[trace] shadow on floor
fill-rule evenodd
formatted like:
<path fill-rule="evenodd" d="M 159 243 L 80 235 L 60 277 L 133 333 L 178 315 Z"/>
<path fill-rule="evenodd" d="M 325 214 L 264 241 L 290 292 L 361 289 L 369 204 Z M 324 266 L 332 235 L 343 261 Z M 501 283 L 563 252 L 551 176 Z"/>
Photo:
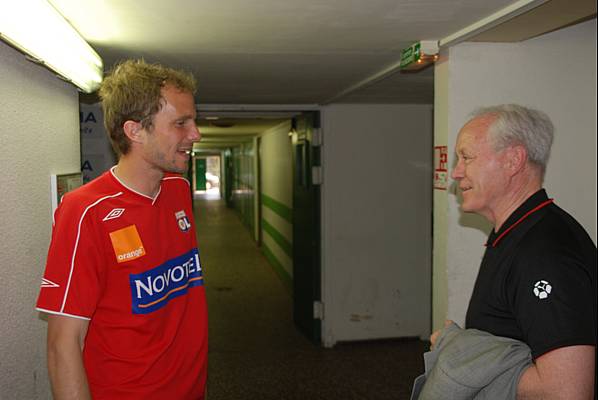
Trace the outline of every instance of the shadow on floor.
<path fill-rule="evenodd" d="M 341 343 L 329 350 L 312 344 L 295 329 L 292 320 L 292 299 L 288 290 L 281 282 L 255 244 L 234 211 L 227 209 L 221 200 L 195 199 L 195 209 L 201 258 L 206 284 L 209 314 L 209 351 L 208 400 L 274 399 L 278 400 L 359 399 L 377 400 L 394 399 L 409 399 L 413 379 L 423 371 L 422 355 L 430 345 L 426 342 L 410 339 Z"/>

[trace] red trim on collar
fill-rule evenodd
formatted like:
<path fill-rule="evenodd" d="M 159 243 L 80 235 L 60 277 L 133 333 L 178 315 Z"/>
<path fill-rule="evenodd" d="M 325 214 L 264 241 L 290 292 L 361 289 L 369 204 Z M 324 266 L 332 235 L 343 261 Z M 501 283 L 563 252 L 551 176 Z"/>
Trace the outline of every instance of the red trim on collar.
<path fill-rule="evenodd" d="M 514 223 L 500 235 L 497 237 L 491 245 L 493 248 L 497 246 L 499 241 L 508 233 L 512 230 L 524 220 L 532 214 L 537 211 L 554 202 L 554 199 L 548 199 L 531 210 L 525 214 L 518 220 Z"/>

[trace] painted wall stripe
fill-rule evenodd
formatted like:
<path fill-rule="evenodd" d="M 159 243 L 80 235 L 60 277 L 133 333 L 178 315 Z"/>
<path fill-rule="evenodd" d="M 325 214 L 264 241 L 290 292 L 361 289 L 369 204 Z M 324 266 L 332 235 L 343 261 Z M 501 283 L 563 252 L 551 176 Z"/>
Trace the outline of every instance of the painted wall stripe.
<path fill-rule="evenodd" d="M 292 278 L 272 252 L 265 243 L 262 243 L 261 249 L 264 255 L 270 263 L 272 265 L 273 269 L 287 288 L 292 291 L 293 284 Z"/>
<path fill-rule="evenodd" d="M 290 223 L 292 223 L 292 209 L 272 198 L 263 193 L 261 195 L 262 203 L 264 206 L 270 209 L 277 214 L 286 220 Z"/>
<path fill-rule="evenodd" d="M 293 225 L 268 208 L 266 207 L 261 207 L 261 214 L 260 218 L 264 219 L 280 233 L 291 243 L 293 242 Z"/>
<path fill-rule="evenodd" d="M 263 230 L 269 234 L 272 238 L 284 251 L 292 260 L 293 257 L 293 248 L 291 243 L 279 232 L 271 225 L 264 219 L 262 219 L 262 224 Z"/>

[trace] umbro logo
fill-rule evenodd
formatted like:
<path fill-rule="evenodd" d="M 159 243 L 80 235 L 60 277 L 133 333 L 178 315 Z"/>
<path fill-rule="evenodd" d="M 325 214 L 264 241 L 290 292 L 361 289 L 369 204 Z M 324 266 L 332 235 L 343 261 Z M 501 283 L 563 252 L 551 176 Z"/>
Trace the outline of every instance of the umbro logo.
<path fill-rule="evenodd" d="M 42 278 L 41 287 L 42 288 L 55 288 L 61 286 L 45 278 Z"/>
<path fill-rule="evenodd" d="M 125 209 L 123 208 L 115 208 L 106 215 L 103 219 L 103 221 L 107 221 L 113 219 L 115 219 L 121 216 L 125 211 Z"/>

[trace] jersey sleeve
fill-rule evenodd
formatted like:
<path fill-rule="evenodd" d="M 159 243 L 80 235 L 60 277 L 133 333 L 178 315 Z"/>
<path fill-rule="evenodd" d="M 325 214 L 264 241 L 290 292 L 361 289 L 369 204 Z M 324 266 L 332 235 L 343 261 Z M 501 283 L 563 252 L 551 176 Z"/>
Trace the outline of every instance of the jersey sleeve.
<path fill-rule="evenodd" d="M 577 345 L 596 345 L 594 301 L 596 293 L 588 269 L 596 266 L 585 266 L 579 257 L 571 251 L 562 248 L 546 246 L 542 251 L 532 251 L 524 252 L 515 260 L 516 274 L 511 286 L 507 290 L 511 292 L 508 297 L 514 300 L 512 306 L 518 323 L 523 333 L 525 342 L 530 346 L 534 359 L 549 351 L 563 347 Z"/>
<path fill-rule="evenodd" d="M 70 202 L 66 197 L 56 211 L 52 236 L 47 258 L 46 266 L 36 307 L 39 311 L 85 319 L 90 319 L 95 309 L 103 284 L 101 243 L 96 232 L 97 226 L 92 220 L 91 206 L 85 207 L 79 206 L 72 198 Z"/>

